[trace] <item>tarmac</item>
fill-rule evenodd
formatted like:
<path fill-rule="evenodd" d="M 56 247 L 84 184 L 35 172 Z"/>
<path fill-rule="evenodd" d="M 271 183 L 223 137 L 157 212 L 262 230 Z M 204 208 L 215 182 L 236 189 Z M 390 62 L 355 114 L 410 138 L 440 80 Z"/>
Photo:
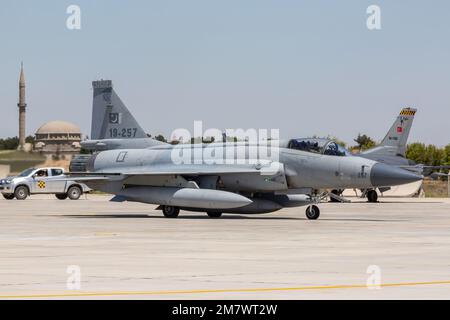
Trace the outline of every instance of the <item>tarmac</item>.
<path fill-rule="evenodd" d="M 381 198 L 379 203 L 368 203 L 354 197 L 351 203 L 320 203 L 321 217 L 315 221 L 306 220 L 303 208 L 291 208 L 264 215 L 225 215 L 219 219 L 212 219 L 201 213 L 181 212 L 178 219 L 165 219 L 155 206 L 137 203 L 112 203 L 105 195 L 88 195 L 77 201 L 59 200 L 50 195 L 32 196 L 24 201 L 0 199 L 0 299 L 311 299 L 450 299 L 450 199 Z"/>

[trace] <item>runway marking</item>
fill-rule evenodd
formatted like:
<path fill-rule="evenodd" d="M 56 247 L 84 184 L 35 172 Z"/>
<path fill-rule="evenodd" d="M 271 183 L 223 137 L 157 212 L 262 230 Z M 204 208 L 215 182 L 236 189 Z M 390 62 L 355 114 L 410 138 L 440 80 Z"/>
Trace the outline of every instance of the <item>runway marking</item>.
<path fill-rule="evenodd" d="M 102 237 L 103 236 L 116 236 L 117 234 L 118 233 L 106 232 L 97 232 L 93 234 L 95 235 L 94 236 Z"/>
<path fill-rule="evenodd" d="M 76 297 L 126 296 L 153 295 L 193 294 L 218 293 L 246 293 L 259 292 L 282 291 L 295 291 L 318 290 L 343 289 L 368 288 L 377 286 L 368 286 L 364 284 L 354 284 L 352 285 L 332 285 L 312 286 L 290 287 L 257 288 L 219 289 L 184 290 L 151 291 L 136 291 L 98 292 L 76 293 L 46 294 L 14 295 L 0 295 L 0 299 L 15 299 L 38 298 L 53 298 Z M 393 287 L 410 286 L 433 285 L 443 285 L 450 284 L 450 280 L 445 281 L 410 282 L 394 283 L 383 283 L 379 285 L 379 287 Z"/>

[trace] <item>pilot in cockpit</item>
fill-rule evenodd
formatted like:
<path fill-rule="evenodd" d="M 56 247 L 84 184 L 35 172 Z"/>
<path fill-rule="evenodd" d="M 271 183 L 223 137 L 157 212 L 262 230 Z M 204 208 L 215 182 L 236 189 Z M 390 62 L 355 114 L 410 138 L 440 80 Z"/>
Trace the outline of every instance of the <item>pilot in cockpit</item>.
<path fill-rule="evenodd" d="M 330 142 L 326 148 L 324 152 L 325 155 L 337 155 L 338 153 L 338 147 L 336 143 L 332 142 Z"/>

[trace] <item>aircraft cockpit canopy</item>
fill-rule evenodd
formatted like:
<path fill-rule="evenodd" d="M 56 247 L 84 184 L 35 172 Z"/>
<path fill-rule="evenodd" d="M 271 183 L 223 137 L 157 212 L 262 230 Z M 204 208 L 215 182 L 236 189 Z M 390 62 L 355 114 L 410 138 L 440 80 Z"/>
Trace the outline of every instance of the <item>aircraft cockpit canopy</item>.
<path fill-rule="evenodd" d="M 291 139 L 288 144 L 287 148 L 320 154 L 338 156 L 347 156 L 352 154 L 346 149 L 332 140 L 316 138 L 306 138 L 304 139 Z"/>

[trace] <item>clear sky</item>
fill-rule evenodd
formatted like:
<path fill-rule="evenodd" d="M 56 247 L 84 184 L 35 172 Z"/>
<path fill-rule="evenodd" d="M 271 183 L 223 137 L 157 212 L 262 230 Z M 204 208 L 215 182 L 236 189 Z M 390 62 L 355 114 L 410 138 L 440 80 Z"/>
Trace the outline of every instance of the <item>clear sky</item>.
<path fill-rule="evenodd" d="M 349 143 L 360 131 L 380 141 L 403 106 L 413 106 L 419 108 L 409 140 L 442 145 L 450 142 L 450 3 L 446 0 L 422 1 L 405 0 L 385 1 L 350 0 L 346 1 L 312 0 L 189 0 L 145 1 L 104 0 L 38 1 L 2 0 L 0 8 L 0 137 L 18 135 L 18 83 L 20 60 L 24 61 L 27 84 L 27 133 L 32 135 L 43 122 L 60 119 L 75 122 L 86 135 L 90 130 L 92 96 L 91 81 L 100 78 L 113 80 L 115 89 L 146 131 L 167 136 L 176 128 L 182 127 L 193 131 L 193 120 L 204 120 L 204 126 L 218 128 L 279 128 L 282 138 L 333 134 Z M 381 30 L 369 31 L 366 26 L 366 9 L 372 3 L 381 7 Z M 66 29 L 67 7 L 73 3 L 81 7 L 81 30 Z"/>

